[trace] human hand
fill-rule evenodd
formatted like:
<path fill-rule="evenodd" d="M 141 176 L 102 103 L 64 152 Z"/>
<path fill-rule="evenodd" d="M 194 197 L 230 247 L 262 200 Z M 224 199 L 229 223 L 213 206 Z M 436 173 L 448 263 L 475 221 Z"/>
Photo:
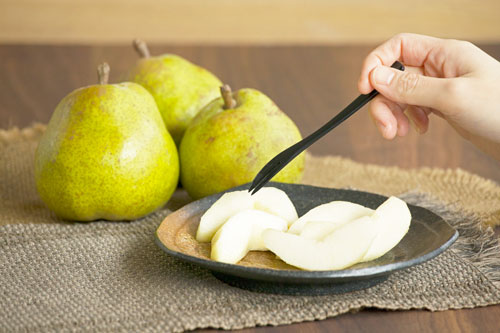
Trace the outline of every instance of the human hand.
<path fill-rule="evenodd" d="M 384 138 L 393 139 L 396 135 L 404 136 L 408 133 L 410 120 L 420 134 L 428 130 L 429 114 L 435 114 L 447 120 L 461 135 L 475 144 L 480 148 L 500 160 L 500 63 L 496 60 L 469 42 L 442 39 L 414 34 L 399 34 L 378 47 L 367 56 L 363 64 L 358 86 L 360 92 L 365 95 L 375 88 L 380 94 L 370 104 L 370 112 Z M 389 67 L 397 59 L 407 67 L 404 73 Z"/>

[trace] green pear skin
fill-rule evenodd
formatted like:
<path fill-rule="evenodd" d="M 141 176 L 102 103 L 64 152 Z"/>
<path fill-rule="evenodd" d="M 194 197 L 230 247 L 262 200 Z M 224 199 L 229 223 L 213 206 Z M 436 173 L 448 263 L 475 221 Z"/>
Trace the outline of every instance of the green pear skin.
<path fill-rule="evenodd" d="M 277 154 L 300 140 L 301 136 L 299 130 L 290 118 L 284 113 L 264 94 L 254 89 L 242 89 L 232 94 L 236 105 L 228 109 L 224 109 L 225 102 L 222 98 L 218 98 L 206 106 L 194 119 L 186 131 L 180 146 L 181 174 L 181 182 L 183 186 L 192 197 L 196 199 L 226 190 L 252 181 L 260 169 Z M 274 177 L 273 181 L 292 183 L 297 182 L 301 179 L 304 170 L 305 156 L 303 152 Z"/>
<path fill-rule="evenodd" d="M 171 54 L 149 57 L 149 52 L 140 59 L 129 74 L 129 80 L 145 87 L 153 96 L 157 104 L 167 129 L 178 146 L 187 127 L 196 114 L 208 103 L 219 96 L 219 88 L 221 83 L 217 77 L 207 70 L 198 66 L 179 56 Z"/>
<path fill-rule="evenodd" d="M 35 153 L 35 175 L 37 190 L 44 203 L 61 218 L 69 220 L 90 221 L 98 219 L 113 220 L 133 220 L 146 215 L 163 206 L 170 198 L 177 186 L 179 174 L 179 160 L 175 144 L 166 129 L 154 100 L 147 90 L 135 83 L 126 82 L 119 84 L 101 84 L 77 89 L 65 97 L 56 108 Z"/>

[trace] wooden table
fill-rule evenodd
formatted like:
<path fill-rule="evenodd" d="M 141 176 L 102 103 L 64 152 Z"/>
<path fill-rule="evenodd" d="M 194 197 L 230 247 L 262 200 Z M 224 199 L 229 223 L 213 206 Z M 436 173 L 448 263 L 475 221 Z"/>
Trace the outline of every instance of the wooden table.
<path fill-rule="evenodd" d="M 356 84 L 361 61 L 371 48 L 366 46 L 332 47 L 326 46 L 290 47 L 250 47 L 240 46 L 170 47 L 152 46 L 152 53 L 170 52 L 179 54 L 211 70 L 235 89 L 246 87 L 255 88 L 267 93 L 296 123 L 304 136 L 310 133 L 328 120 L 357 95 Z M 137 58 L 131 47 L 56 46 L 0 45 L 0 128 L 27 126 L 35 122 L 46 123 L 59 100 L 69 92 L 79 87 L 96 83 L 96 65 L 103 61 L 109 62 L 111 69 L 111 82 L 120 80 Z M 360 162 L 399 166 L 404 168 L 423 167 L 461 168 L 500 182 L 499 163 L 479 151 L 472 145 L 459 137 L 444 121 L 433 116 L 428 134 L 418 135 L 413 131 L 406 137 L 390 141 L 382 140 L 365 110 L 355 115 L 345 123 L 313 146 L 309 151 L 316 154 L 333 154 L 351 158 Z M 249 331 L 298 332 L 339 331 L 358 332 L 387 332 L 392 331 L 419 332 L 499 332 L 500 305 L 468 310 L 455 310 L 433 313 L 425 311 L 402 311 L 390 312 L 371 309 L 326 320 L 272 328 L 268 327 L 244 330 Z M 500 60 L 500 45 L 489 45 L 482 48 Z"/>

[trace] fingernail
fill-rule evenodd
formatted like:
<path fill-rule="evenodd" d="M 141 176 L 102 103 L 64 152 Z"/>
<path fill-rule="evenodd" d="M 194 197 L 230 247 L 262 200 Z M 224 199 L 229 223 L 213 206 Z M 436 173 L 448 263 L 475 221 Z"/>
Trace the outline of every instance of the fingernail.
<path fill-rule="evenodd" d="M 384 66 L 380 66 L 376 67 L 373 74 L 375 82 L 382 85 L 389 85 L 394 77 L 394 72 L 388 68 Z"/>
<path fill-rule="evenodd" d="M 424 130 L 423 129 L 419 123 L 418 121 L 413 120 L 414 127 L 416 132 L 419 134 L 424 134 Z"/>

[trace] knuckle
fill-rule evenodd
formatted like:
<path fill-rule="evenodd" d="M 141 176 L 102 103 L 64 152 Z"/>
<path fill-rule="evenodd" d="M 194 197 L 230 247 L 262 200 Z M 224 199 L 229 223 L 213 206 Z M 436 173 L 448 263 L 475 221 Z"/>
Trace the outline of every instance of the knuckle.
<path fill-rule="evenodd" d="M 451 39 L 444 39 L 442 42 L 443 48 L 446 49 L 455 49 L 459 48 L 460 44 L 460 42 L 459 40 Z"/>
<path fill-rule="evenodd" d="M 474 44 L 468 41 L 459 40 L 453 39 L 448 39 L 444 41 L 444 43 L 445 47 L 450 49 L 459 50 L 465 51 L 475 49 L 476 47 Z"/>
<path fill-rule="evenodd" d="M 405 73 L 402 75 L 400 75 L 397 83 L 397 87 L 398 93 L 402 96 L 407 96 L 412 94 L 416 89 L 419 83 L 419 75 L 414 73 Z"/>
<path fill-rule="evenodd" d="M 458 41 L 458 45 L 463 49 L 465 50 L 474 49 L 475 47 L 476 46 L 472 43 L 468 41 Z"/>
<path fill-rule="evenodd" d="M 407 38 L 407 36 L 408 38 L 410 34 L 408 33 L 399 33 L 395 35 L 394 38 L 394 39 L 399 40 L 403 40 Z"/>

